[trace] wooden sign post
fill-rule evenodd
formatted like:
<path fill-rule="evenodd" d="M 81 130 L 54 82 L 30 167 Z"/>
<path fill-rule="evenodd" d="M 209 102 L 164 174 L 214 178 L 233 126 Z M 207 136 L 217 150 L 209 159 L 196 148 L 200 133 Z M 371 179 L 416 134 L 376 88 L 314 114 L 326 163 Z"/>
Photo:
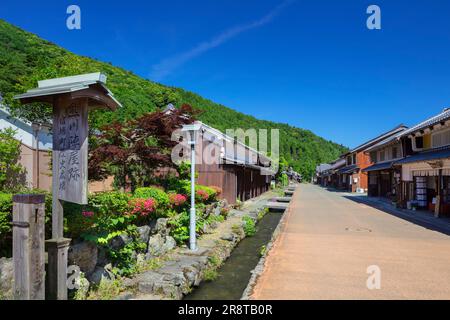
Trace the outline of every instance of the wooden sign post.
<path fill-rule="evenodd" d="M 52 239 L 47 241 L 49 274 L 48 283 L 49 289 L 48 295 L 49 299 L 67 300 L 67 262 L 68 250 L 71 239 L 64 238 L 63 233 L 64 227 L 63 201 L 81 204 L 87 204 L 87 166 L 88 144 L 88 102 L 86 97 L 74 100 L 65 97 L 57 97 L 56 102 L 58 107 L 53 110 L 53 144 L 52 161 L 53 165 L 52 174 L 53 178 L 52 187 L 53 197 L 52 202 Z"/>
<path fill-rule="evenodd" d="M 38 88 L 30 90 L 26 93 L 15 97 L 23 103 L 36 102 L 46 102 L 53 105 L 53 119 L 52 186 L 52 239 L 46 241 L 48 253 L 48 298 L 62 300 L 67 299 L 67 259 L 68 249 L 71 239 L 64 238 L 63 217 L 63 201 L 87 205 L 88 183 L 87 165 L 88 159 L 88 109 L 95 107 L 105 107 L 114 110 L 121 105 L 105 86 L 106 76 L 100 73 L 87 74 L 39 81 Z"/>
<path fill-rule="evenodd" d="M 13 250 L 14 272 L 14 297 L 18 300 L 45 300 L 45 253 L 44 249 L 45 231 L 45 195 L 21 194 L 13 196 Z"/>

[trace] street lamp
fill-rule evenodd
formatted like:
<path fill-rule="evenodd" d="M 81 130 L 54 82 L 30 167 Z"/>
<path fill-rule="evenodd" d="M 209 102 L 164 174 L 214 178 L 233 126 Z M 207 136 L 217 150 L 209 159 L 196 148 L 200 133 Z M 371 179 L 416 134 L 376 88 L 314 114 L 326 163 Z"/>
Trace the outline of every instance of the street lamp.
<path fill-rule="evenodd" d="M 189 232 L 190 236 L 190 249 L 195 252 L 196 248 L 196 220 L 195 197 L 195 159 L 196 155 L 195 151 L 195 147 L 198 136 L 198 132 L 201 128 L 201 124 L 197 123 L 192 124 L 183 126 L 182 132 L 188 132 L 188 143 L 191 147 L 191 196 L 190 219 L 190 228 Z"/>

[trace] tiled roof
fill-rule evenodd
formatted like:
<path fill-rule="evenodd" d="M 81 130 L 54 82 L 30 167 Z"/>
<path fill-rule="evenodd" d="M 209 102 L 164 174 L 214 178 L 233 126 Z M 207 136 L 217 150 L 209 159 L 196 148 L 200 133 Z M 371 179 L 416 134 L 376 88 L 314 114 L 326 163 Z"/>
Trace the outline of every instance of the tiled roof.
<path fill-rule="evenodd" d="M 316 167 L 316 172 L 320 173 L 328 170 L 332 168 L 332 165 L 328 164 L 321 164 Z"/>
<path fill-rule="evenodd" d="M 338 169 L 344 166 L 345 166 L 346 162 L 345 159 L 340 159 L 336 161 L 334 161 L 331 165 L 331 169 L 334 170 Z"/>
<path fill-rule="evenodd" d="M 372 151 L 378 149 L 391 143 L 395 142 L 399 140 L 401 136 L 403 136 L 405 130 L 408 130 L 407 127 L 404 127 L 403 130 L 381 141 L 366 149 L 365 151 Z"/>
<path fill-rule="evenodd" d="M 450 108 L 446 108 L 440 113 L 416 125 L 402 132 L 402 136 L 406 136 L 412 133 L 414 133 L 418 131 L 447 120 L 450 119 Z"/>
<path fill-rule="evenodd" d="M 359 170 L 359 167 L 356 165 L 349 165 L 351 166 L 347 166 L 339 170 L 338 169 L 338 173 L 343 174 L 345 174 L 353 172 Z"/>
<path fill-rule="evenodd" d="M 399 132 L 399 131 L 403 131 L 406 127 L 402 124 L 401 124 L 396 127 L 366 142 L 365 143 L 358 146 L 347 153 L 343 155 L 346 155 L 355 152 L 361 151 L 366 149 L 370 147 L 376 143 Z"/>
<path fill-rule="evenodd" d="M 392 168 L 392 166 L 395 161 L 387 161 L 389 162 L 378 163 L 366 168 L 362 170 L 364 172 L 375 171 L 388 169 Z"/>
<path fill-rule="evenodd" d="M 435 150 L 423 152 L 410 156 L 407 157 L 395 162 L 394 165 L 403 164 L 418 162 L 425 161 L 442 159 L 450 157 L 450 148 L 444 148 L 446 149 Z"/>

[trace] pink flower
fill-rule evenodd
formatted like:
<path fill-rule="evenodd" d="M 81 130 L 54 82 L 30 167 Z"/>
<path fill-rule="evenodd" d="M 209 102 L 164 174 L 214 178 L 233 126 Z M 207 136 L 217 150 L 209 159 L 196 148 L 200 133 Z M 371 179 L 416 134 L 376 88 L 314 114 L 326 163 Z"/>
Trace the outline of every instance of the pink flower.
<path fill-rule="evenodd" d="M 185 195 L 179 194 L 169 194 L 169 198 L 170 202 L 173 206 L 180 206 L 184 204 L 187 200 L 187 198 Z"/>
<path fill-rule="evenodd" d="M 138 199 L 134 199 L 130 202 L 130 206 L 132 207 L 130 214 L 134 215 L 138 215 L 142 217 L 148 216 L 148 215 L 156 210 L 156 201 L 152 198 L 145 199 L 141 198 L 136 198 Z"/>
<path fill-rule="evenodd" d="M 89 218 L 93 216 L 94 214 L 94 212 L 90 211 L 83 211 L 82 214 L 84 217 Z"/>
<path fill-rule="evenodd" d="M 209 196 L 209 194 L 204 190 L 198 190 L 196 193 L 198 197 L 199 197 L 204 201 L 208 200 Z"/>

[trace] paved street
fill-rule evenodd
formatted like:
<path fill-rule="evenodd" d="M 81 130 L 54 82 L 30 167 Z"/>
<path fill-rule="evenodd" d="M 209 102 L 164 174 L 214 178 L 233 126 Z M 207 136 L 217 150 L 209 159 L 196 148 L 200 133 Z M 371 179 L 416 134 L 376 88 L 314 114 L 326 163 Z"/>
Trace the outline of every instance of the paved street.
<path fill-rule="evenodd" d="M 317 186 L 302 184 L 297 190 L 279 236 L 267 259 L 265 268 L 254 289 L 252 299 L 450 299 L 450 237 L 442 233 L 430 230 L 364 204 L 358 203 L 346 198 L 341 193 L 328 191 Z M 381 288 L 372 290 L 367 289 L 366 283 L 368 276 L 367 267 L 375 264 L 381 269 Z"/>

